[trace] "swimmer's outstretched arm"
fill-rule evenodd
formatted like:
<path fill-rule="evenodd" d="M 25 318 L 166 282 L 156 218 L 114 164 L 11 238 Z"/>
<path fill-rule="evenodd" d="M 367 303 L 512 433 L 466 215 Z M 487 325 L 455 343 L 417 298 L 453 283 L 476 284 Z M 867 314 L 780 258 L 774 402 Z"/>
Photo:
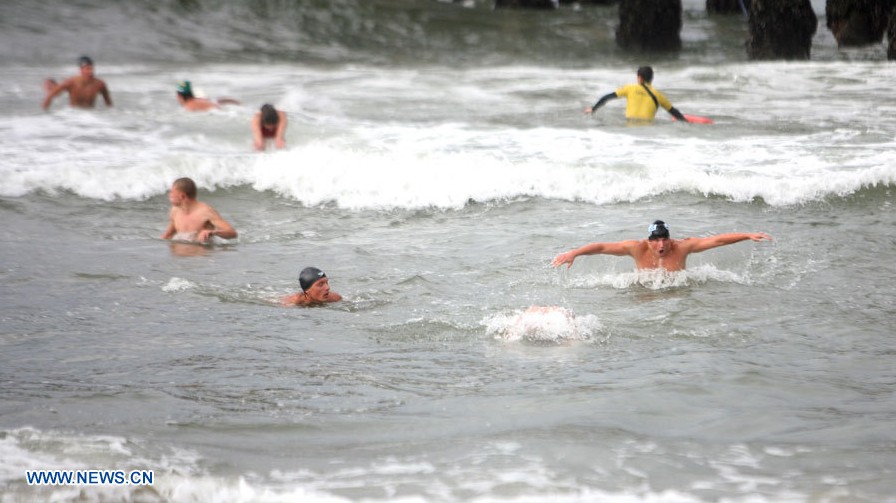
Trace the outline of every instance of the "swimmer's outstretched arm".
<path fill-rule="evenodd" d="M 584 113 L 588 114 L 592 114 L 609 101 L 618 98 L 618 96 L 615 91 L 602 97 L 591 107 L 585 109 Z"/>
<path fill-rule="evenodd" d="M 756 242 L 763 241 L 771 241 L 772 237 L 765 233 L 728 233 L 711 236 L 703 238 L 690 238 L 680 241 L 681 245 L 690 253 L 697 253 L 718 247 L 728 245 L 747 240 L 751 240 Z"/>
<path fill-rule="evenodd" d="M 628 255 L 632 255 L 635 248 L 640 241 L 634 240 L 627 240 L 619 242 L 599 242 L 588 244 L 578 248 L 557 255 L 551 263 L 554 268 L 566 263 L 569 268 L 578 256 L 585 255 L 603 254 L 621 256 Z"/>

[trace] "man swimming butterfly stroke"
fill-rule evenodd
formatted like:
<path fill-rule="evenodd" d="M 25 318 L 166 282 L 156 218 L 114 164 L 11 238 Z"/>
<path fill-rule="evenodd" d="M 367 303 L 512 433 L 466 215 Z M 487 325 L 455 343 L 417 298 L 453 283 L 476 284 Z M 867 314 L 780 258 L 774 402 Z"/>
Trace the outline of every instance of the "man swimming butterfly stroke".
<path fill-rule="evenodd" d="M 702 252 L 714 248 L 747 240 L 760 241 L 766 240 L 771 241 L 772 237 L 764 233 L 727 233 L 701 238 L 671 239 L 668 226 L 661 220 L 657 220 L 648 227 L 648 238 L 640 240 L 628 240 L 616 242 L 599 242 L 591 243 L 558 255 L 552 260 L 552 266 L 556 267 L 566 263 L 569 268 L 578 256 L 600 254 L 633 257 L 637 270 L 647 270 L 662 269 L 668 271 L 680 271 L 686 269 L 686 260 L 689 254 Z"/>

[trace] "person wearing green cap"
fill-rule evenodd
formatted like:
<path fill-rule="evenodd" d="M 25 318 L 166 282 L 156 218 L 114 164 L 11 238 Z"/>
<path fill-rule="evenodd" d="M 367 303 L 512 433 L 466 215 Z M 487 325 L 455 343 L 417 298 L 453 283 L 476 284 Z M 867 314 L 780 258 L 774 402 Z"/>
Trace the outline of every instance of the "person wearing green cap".
<path fill-rule="evenodd" d="M 192 87 L 191 82 L 186 80 L 178 83 L 176 92 L 178 101 L 185 110 L 192 111 L 205 111 L 218 108 L 222 105 L 229 104 L 240 104 L 237 100 L 226 98 L 222 98 L 215 101 L 205 98 L 195 96 Z"/>
<path fill-rule="evenodd" d="M 107 106 L 113 106 L 108 88 L 104 81 L 95 77 L 93 61 L 88 56 L 81 56 L 78 61 L 81 74 L 69 78 L 60 83 L 51 78 L 45 79 L 44 86 L 46 94 L 42 104 L 43 110 L 48 110 L 53 99 L 63 91 L 68 92 L 70 105 L 77 108 L 93 108 L 96 100 L 97 95 L 102 95 Z"/>

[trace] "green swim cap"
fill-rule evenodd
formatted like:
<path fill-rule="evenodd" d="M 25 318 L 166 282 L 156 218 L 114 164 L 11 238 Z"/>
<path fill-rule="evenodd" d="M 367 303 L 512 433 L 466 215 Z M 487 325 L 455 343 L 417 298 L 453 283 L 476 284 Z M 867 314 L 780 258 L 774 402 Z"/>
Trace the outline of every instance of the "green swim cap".
<path fill-rule="evenodd" d="M 192 95 L 192 90 L 190 81 L 185 80 L 178 83 L 177 87 L 177 91 L 179 94 Z"/>

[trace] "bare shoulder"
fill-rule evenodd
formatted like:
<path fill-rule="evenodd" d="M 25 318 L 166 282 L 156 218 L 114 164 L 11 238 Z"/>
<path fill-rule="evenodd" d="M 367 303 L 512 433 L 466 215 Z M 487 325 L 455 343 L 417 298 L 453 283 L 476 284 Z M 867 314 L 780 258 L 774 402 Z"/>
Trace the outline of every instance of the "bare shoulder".
<path fill-rule="evenodd" d="M 281 300 L 281 304 L 285 307 L 304 305 L 303 301 L 304 297 L 300 292 L 295 294 L 289 295 L 285 297 Z"/>
<path fill-rule="evenodd" d="M 647 240 L 630 239 L 618 242 L 618 245 L 626 249 L 631 250 L 639 250 L 648 249 Z"/>
<path fill-rule="evenodd" d="M 196 205 L 196 209 L 203 213 L 203 214 L 216 215 L 218 214 L 217 210 L 209 204 L 201 201 L 197 201 Z"/>
<path fill-rule="evenodd" d="M 72 76 L 74 77 L 69 77 L 58 83 L 56 86 L 59 89 L 66 89 L 70 88 L 78 82 L 79 76 Z"/>

